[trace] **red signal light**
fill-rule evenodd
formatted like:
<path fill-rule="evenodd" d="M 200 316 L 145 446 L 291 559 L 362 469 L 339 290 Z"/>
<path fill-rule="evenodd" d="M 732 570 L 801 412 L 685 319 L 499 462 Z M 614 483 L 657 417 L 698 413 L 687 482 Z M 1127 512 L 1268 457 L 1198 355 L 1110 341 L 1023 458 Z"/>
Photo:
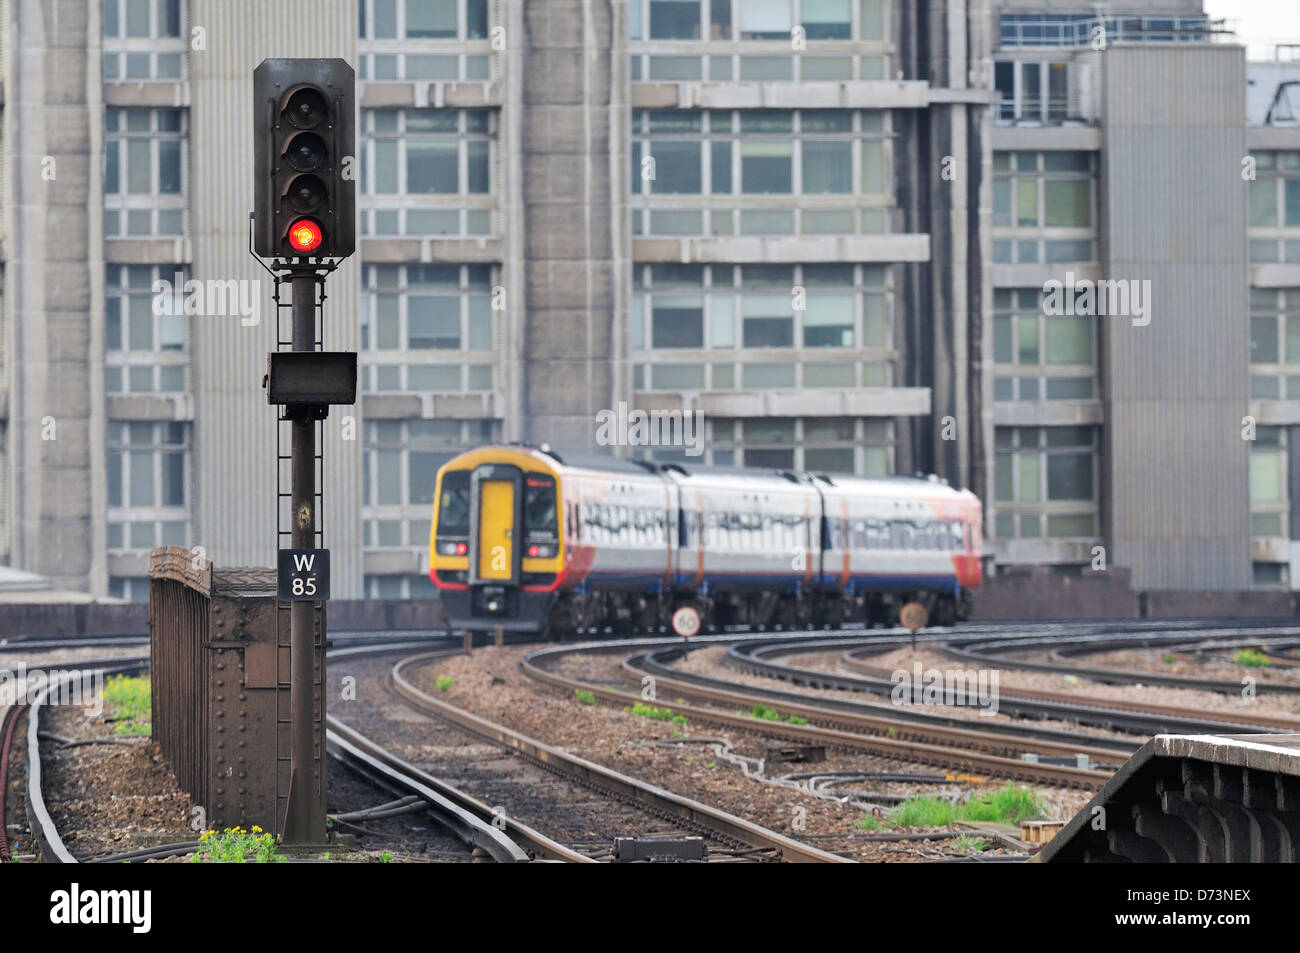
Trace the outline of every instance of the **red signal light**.
<path fill-rule="evenodd" d="M 538 557 L 540 553 L 540 547 L 535 544 L 529 547 L 528 552 L 529 557 Z"/>
<path fill-rule="evenodd" d="M 321 228 L 316 222 L 306 218 L 296 220 L 290 227 L 288 233 L 289 243 L 294 250 L 303 253 L 308 253 L 317 249 L 321 244 L 323 238 Z"/>
<path fill-rule="evenodd" d="M 468 547 L 466 543 L 462 542 L 456 544 L 456 555 L 466 555 L 468 551 Z"/>

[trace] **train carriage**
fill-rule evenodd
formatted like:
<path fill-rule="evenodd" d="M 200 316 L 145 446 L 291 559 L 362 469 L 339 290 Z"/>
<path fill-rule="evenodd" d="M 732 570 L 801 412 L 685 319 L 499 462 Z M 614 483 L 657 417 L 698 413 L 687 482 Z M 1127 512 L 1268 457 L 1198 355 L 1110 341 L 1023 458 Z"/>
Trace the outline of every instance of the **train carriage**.
<path fill-rule="evenodd" d="M 438 472 L 430 540 L 430 578 L 439 589 L 451 624 L 457 628 L 526 631 L 656 631 L 671 625 L 682 633 L 734 625 L 791 628 L 894 622 L 903 602 L 921 600 L 940 624 L 954 622 L 967 612 L 971 592 L 980 585 L 981 508 L 977 497 L 932 478 L 869 479 L 758 470 L 730 470 L 558 454 L 548 449 L 512 445 L 472 450 L 446 463 Z"/>

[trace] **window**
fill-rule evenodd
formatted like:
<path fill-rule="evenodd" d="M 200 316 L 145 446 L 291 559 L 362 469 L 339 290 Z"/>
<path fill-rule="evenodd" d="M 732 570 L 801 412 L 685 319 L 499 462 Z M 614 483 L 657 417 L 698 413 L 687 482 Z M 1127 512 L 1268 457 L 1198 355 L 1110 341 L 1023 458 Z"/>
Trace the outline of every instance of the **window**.
<path fill-rule="evenodd" d="M 495 333 L 491 265 L 365 265 L 361 309 L 361 391 L 476 391 L 492 389 Z"/>
<path fill-rule="evenodd" d="M 493 420 L 450 420 L 408 419 L 404 420 L 370 420 L 365 422 L 362 470 L 363 538 L 365 548 L 389 548 L 411 550 L 413 559 L 426 560 L 437 472 L 442 465 L 466 450 L 497 439 L 497 426 Z M 453 495 L 444 497 L 444 518 L 468 519 L 468 514 Z M 457 503 L 451 512 L 446 509 L 449 503 Z"/>
<path fill-rule="evenodd" d="M 366 195 L 386 195 L 404 193 L 415 195 L 454 195 L 487 194 L 489 190 L 489 115 L 485 110 L 425 109 L 365 110 L 362 119 L 366 137 L 364 148 L 369 174 L 362 177 Z"/>
<path fill-rule="evenodd" d="M 1045 315 L 1042 308 L 1042 292 L 1038 289 L 996 289 L 994 296 L 995 401 L 1028 400 L 1093 399 L 1097 392 L 1097 368 L 1096 355 L 1097 321 L 1092 317 Z"/>
<path fill-rule="evenodd" d="M 1255 399 L 1300 399 L 1300 289 L 1254 288 L 1251 292 L 1250 342 L 1251 352 L 1250 398 Z"/>
<path fill-rule="evenodd" d="M 633 383 L 636 390 L 711 390 L 889 386 L 889 361 L 892 357 L 888 316 L 891 297 L 885 265 L 763 266 L 637 265 L 635 269 L 627 335 L 633 360 Z"/>
<path fill-rule="evenodd" d="M 1249 216 L 1250 260 L 1255 263 L 1300 263 L 1300 151 L 1284 152 L 1262 152 L 1253 154 L 1256 178 L 1249 182 Z"/>
<path fill-rule="evenodd" d="M 631 166 L 634 200 L 633 233 L 645 235 L 820 234 L 885 232 L 892 181 L 886 174 L 886 128 L 882 111 L 829 110 L 659 111 L 646 110 L 634 112 Z M 734 206 L 705 199 L 716 196 L 734 196 Z M 678 196 L 678 202 L 650 201 L 655 197 Z M 789 197 L 788 204 L 772 204 L 771 196 Z M 847 208 L 844 196 L 856 195 Z M 1054 200 L 1053 212 L 1065 199 Z"/>
<path fill-rule="evenodd" d="M 819 473 L 852 475 L 883 476 L 892 473 L 893 423 L 885 418 L 811 418 L 709 418 L 706 451 L 713 465 L 800 470 Z"/>
<path fill-rule="evenodd" d="M 146 551 L 160 545 L 189 545 L 189 423 L 165 422 L 109 421 L 107 436 L 107 544 L 109 550 Z"/>
<path fill-rule="evenodd" d="M 1002 263 L 1059 262 L 1080 262 L 1094 260 L 1094 181 L 1092 152 L 999 152 L 994 154 L 993 220 L 995 243 L 995 261 Z"/>
<path fill-rule="evenodd" d="M 1252 536 L 1289 538 L 1289 509 L 1287 449 L 1287 428 L 1278 426 L 1263 426 L 1257 428 L 1254 440 L 1250 443 L 1249 472 Z"/>
<path fill-rule="evenodd" d="M 1024 122 L 1039 123 L 1058 123 L 1066 119 L 1069 111 L 1069 76 L 1071 65 L 1067 62 L 1003 61 L 995 63 L 994 80 L 1000 99 L 995 116 L 1000 123 Z"/>
<path fill-rule="evenodd" d="M 995 472 L 996 525 L 998 538 L 1036 538 L 1040 537 L 1091 538 L 1097 534 L 1097 427 L 998 427 L 995 434 L 996 455 Z"/>
<path fill-rule="evenodd" d="M 188 35 L 182 18 L 185 5 L 179 0 L 102 0 L 103 58 L 103 81 L 181 80 L 186 56 Z"/>
<path fill-rule="evenodd" d="M 105 368 L 106 390 L 109 394 L 140 393 L 177 393 L 187 391 L 186 379 L 189 363 L 187 318 L 184 312 L 184 285 L 186 277 L 182 266 L 132 266 L 108 265 L 106 270 L 105 321 Z"/>
<path fill-rule="evenodd" d="M 105 237 L 179 235 L 184 233 L 183 218 L 187 204 L 187 111 L 179 109 L 110 108 L 105 111 Z"/>
<path fill-rule="evenodd" d="M 360 36 L 362 40 L 406 39 L 419 40 L 485 39 L 488 35 L 488 0 L 359 0 L 360 12 Z"/>

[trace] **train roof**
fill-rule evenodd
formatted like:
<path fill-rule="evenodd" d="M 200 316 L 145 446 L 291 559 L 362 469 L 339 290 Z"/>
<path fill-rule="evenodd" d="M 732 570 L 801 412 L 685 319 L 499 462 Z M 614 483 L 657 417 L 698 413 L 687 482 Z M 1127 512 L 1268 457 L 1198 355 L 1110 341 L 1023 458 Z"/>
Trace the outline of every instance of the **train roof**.
<path fill-rule="evenodd" d="M 496 445 L 503 449 L 530 454 L 541 459 L 547 459 L 562 467 L 643 476 L 664 474 L 677 481 L 698 479 L 705 482 L 715 479 L 737 480 L 772 486 L 810 486 L 814 481 L 828 488 L 864 495 L 897 496 L 920 499 L 938 496 L 973 496 L 969 490 L 955 488 L 937 476 L 916 474 L 874 477 L 774 469 L 713 466 L 686 462 L 667 462 L 624 458 L 587 451 L 557 450 L 546 444 L 511 443 Z"/>

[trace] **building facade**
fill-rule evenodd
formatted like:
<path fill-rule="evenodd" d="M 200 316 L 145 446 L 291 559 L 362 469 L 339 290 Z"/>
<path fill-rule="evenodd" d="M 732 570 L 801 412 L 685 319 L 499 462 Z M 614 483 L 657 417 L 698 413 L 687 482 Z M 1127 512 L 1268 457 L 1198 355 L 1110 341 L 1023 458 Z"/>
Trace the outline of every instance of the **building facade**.
<path fill-rule="evenodd" d="M 599 412 L 620 407 L 702 413 L 703 455 L 650 447 L 657 459 L 875 475 L 934 471 L 986 500 L 988 546 L 997 569 L 1049 564 L 1068 574 L 1124 566 L 1138 589 L 1233 589 L 1300 584 L 1293 539 L 1300 539 L 1300 359 L 1300 216 L 1300 141 L 1285 62 L 1255 67 L 1190 0 L 1136 0 L 1107 15 L 1083 3 L 861 0 L 300 0 L 284 5 L 241 0 L 0 0 L 3 114 L 0 397 L 0 560 L 92 593 L 142 599 L 148 549 L 181 544 L 222 565 L 270 564 L 276 543 L 276 423 L 258 384 L 278 331 L 269 278 L 247 251 L 252 188 L 251 70 L 267 56 L 340 56 L 357 68 L 359 251 L 329 280 L 323 334 L 327 348 L 359 350 L 362 400 L 324 423 L 324 528 L 337 596 L 421 597 L 434 471 L 461 449 L 497 439 L 596 449 Z M 1084 287 L 1118 313 L 1079 317 Z M 207 292 L 196 310 L 169 292 L 190 280 Z"/>

